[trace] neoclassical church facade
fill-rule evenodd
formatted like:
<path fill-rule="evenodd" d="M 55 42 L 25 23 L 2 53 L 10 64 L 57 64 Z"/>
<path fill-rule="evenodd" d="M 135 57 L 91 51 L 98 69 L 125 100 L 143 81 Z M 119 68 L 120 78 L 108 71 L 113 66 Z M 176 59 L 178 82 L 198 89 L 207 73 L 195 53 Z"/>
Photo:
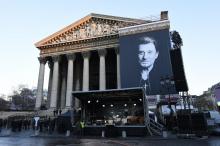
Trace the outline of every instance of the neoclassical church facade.
<path fill-rule="evenodd" d="M 35 45 L 40 51 L 39 62 L 40 64 L 37 91 L 36 105 L 35 106 L 36 110 L 40 109 L 43 99 L 43 91 L 44 77 L 46 64 L 48 64 L 50 70 L 49 77 L 48 90 L 47 105 L 49 109 L 55 109 L 59 108 L 66 109 L 73 107 L 79 107 L 79 101 L 75 100 L 75 105 L 72 105 L 72 91 L 79 91 L 101 90 L 114 89 L 121 89 L 120 69 L 119 38 L 119 34 L 118 30 L 121 28 L 143 24 L 152 23 L 152 29 L 160 27 L 158 23 L 153 24 L 152 21 L 145 20 L 111 16 L 91 13 L 87 16 L 77 21 L 57 32 L 36 43 Z M 157 22 L 168 19 L 167 12 L 161 12 L 161 17 Z"/>

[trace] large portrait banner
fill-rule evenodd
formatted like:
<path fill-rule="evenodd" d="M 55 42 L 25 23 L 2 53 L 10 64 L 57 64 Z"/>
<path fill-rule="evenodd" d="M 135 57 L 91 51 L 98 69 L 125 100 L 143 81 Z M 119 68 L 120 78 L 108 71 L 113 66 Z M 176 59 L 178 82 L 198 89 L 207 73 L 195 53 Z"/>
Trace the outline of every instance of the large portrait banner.
<path fill-rule="evenodd" d="M 170 34 L 169 29 L 162 29 L 164 30 L 159 30 L 144 32 L 133 34 L 120 36 L 119 40 L 120 50 L 120 63 L 121 83 L 121 87 L 123 88 L 142 87 L 146 89 L 147 96 L 148 95 L 171 94 L 176 93 L 175 89 L 175 85 L 171 84 L 171 82 L 163 82 L 166 84 L 161 84 L 162 79 L 166 79 L 168 78 L 171 80 L 173 76 L 170 55 L 171 43 L 170 38 Z M 167 80 L 162 80 L 165 81 Z"/>

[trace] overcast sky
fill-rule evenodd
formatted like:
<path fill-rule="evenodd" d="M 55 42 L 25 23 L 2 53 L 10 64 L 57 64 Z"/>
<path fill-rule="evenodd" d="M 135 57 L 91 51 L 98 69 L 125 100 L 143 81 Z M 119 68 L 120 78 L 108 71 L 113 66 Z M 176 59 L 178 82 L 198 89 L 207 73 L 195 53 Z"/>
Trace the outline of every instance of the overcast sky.
<path fill-rule="evenodd" d="M 205 90 L 214 84 L 220 82 L 220 46 L 219 48 L 220 20 L 219 14 L 220 12 L 220 2 L 217 0 L 202 1 L 196 0 L 193 1 L 189 0 L 180 1 L 172 0 L 167 1 L 161 0 L 134 0 L 82 0 L 78 1 L 64 0 L 39 0 L 35 1 L 25 0 L 1 0 L 0 3 L 0 59 L 0 94 L 10 94 L 14 88 L 21 84 L 27 85 L 30 88 L 37 86 L 39 67 L 39 63 L 37 58 L 39 55 L 39 50 L 33 45 L 38 41 L 68 25 L 89 14 L 90 13 L 97 13 L 109 15 L 136 18 L 145 18 L 155 16 L 159 16 L 160 11 L 168 10 L 171 23 L 171 30 L 177 30 L 182 36 L 184 46 L 182 48 L 183 58 L 186 76 L 187 77 L 190 94 L 200 94 Z M 48 69 L 46 69 L 45 86 L 43 87 L 47 88 L 48 76 Z"/>

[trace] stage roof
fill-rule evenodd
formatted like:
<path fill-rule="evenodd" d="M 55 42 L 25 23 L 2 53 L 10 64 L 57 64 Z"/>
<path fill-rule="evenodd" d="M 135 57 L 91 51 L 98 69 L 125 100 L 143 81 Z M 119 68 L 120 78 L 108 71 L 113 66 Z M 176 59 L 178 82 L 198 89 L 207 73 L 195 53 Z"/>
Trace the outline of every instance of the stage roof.
<path fill-rule="evenodd" d="M 130 99 L 132 100 L 136 100 L 142 98 L 143 98 L 143 94 L 144 92 L 143 88 L 137 87 L 138 88 L 133 88 L 117 89 L 101 90 L 103 91 L 98 90 L 88 91 L 76 91 L 72 92 L 74 98 L 75 97 L 79 99 L 79 100 L 84 101 L 91 100 L 102 99 L 106 101 L 111 100 L 114 98 L 114 101 L 121 101 Z"/>

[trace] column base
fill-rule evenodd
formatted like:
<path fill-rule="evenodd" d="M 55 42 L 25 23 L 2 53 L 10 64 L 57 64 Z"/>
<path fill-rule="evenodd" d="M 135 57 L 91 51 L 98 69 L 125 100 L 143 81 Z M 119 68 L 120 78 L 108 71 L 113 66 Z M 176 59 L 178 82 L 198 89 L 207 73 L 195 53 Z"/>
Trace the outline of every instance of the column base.
<path fill-rule="evenodd" d="M 58 109 L 55 107 L 51 107 L 47 109 L 50 111 L 52 111 Z"/>
<path fill-rule="evenodd" d="M 38 111 L 40 110 L 40 107 L 34 107 L 36 108 L 33 110 Z"/>
<path fill-rule="evenodd" d="M 71 110 L 73 108 L 71 106 L 67 106 L 62 109 L 68 110 Z"/>
<path fill-rule="evenodd" d="M 43 110 L 38 109 L 37 111 L 35 108 L 35 115 L 34 113 L 35 116 L 46 117 L 53 117 L 53 109 Z"/>

